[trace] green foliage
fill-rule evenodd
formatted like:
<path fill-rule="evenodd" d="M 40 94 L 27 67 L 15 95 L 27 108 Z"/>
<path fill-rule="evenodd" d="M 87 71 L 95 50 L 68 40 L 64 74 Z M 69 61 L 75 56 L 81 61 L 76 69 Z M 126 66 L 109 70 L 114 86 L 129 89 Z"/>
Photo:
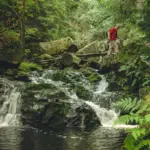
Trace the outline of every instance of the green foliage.
<path fill-rule="evenodd" d="M 118 103 L 119 108 L 122 108 L 128 111 L 129 111 L 129 113 L 128 115 L 124 115 L 120 117 L 119 118 L 116 122 L 116 124 L 129 124 L 133 123 L 139 126 L 136 127 L 138 128 L 128 129 L 127 132 L 128 130 L 128 134 L 124 142 L 124 144 L 123 149 L 126 150 L 146 150 L 150 149 L 150 102 L 144 102 L 138 101 L 134 99 L 129 98 L 123 100 L 123 99 L 119 102 Z M 129 104 L 129 108 L 128 106 Z"/>
<path fill-rule="evenodd" d="M 19 70 L 25 72 L 27 72 L 35 70 L 41 71 L 42 69 L 40 66 L 34 63 L 26 62 L 22 62 L 19 67 Z"/>
<path fill-rule="evenodd" d="M 149 68 L 150 64 L 149 63 L 149 59 L 150 57 L 145 55 L 146 54 L 142 54 L 134 55 L 130 56 L 129 53 L 126 57 L 126 54 L 122 54 L 123 57 L 120 58 L 123 60 L 119 60 L 125 64 L 121 66 L 120 65 L 119 72 L 125 73 L 125 79 L 123 83 L 122 82 L 122 86 L 129 86 L 129 90 L 131 90 L 137 92 L 138 92 L 140 88 L 147 86 L 149 86 L 150 84 Z"/>
<path fill-rule="evenodd" d="M 142 102 L 143 101 L 136 99 L 138 98 L 131 99 L 133 98 L 126 98 L 122 99 L 116 103 L 115 104 L 116 107 L 120 109 L 123 113 L 134 112 L 135 112 L 139 109 Z"/>

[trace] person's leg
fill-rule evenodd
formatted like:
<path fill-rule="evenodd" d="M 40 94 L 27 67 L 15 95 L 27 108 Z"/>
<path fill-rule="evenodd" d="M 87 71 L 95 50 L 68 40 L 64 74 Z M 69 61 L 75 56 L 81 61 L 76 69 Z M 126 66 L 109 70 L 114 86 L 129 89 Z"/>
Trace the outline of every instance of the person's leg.
<path fill-rule="evenodd" d="M 115 53 L 119 53 L 119 47 L 117 41 L 114 41 L 114 51 Z"/>
<path fill-rule="evenodd" d="M 109 49 L 107 53 L 107 55 L 110 55 L 112 52 L 113 47 L 112 42 L 113 41 L 109 41 Z"/>

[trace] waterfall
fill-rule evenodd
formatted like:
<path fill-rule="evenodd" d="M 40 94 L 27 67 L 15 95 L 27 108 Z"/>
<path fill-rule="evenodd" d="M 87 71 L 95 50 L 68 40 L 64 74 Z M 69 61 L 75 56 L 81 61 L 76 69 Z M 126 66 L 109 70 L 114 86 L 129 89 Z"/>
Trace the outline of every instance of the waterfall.
<path fill-rule="evenodd" d="M 81 104 L 79 103 L 84 103 L 90 107 L 95 113 L 97 117 L 102 125 L 102 126 L 109 127 L 113 126 L 114 120 L 116 120 L 118 116 L 118 115 L 115 111 L 115 110 L 110 109 L 110 106 L 112 102 L 112 98 L 116 96 L 116 93 L 111 92 L 107 91 L 107 89 L 109 85 L 104 76 L 101 76 L 101 79 L 102 78 L 100 82 L 94 85 L 94 89 L 93 87 L 89 81 L 81 74 L 76 72 L 70 72 L 65 74 L 65 76 L 64 80 L 62 77 L 64 74 L 58 76 L 60 77 L 56 80 L 54 80 L 54 78 L 57 74 L 57 71 L 56 71 L 48 70 L 50 71 L 46 71 L 42 74 L 43 75 L 31 74 L 31 79 L 33 83 L 38 84 L 43 83 L 50 84 L 54 86 L 59 90 L 65 93 L 71 103 L 72 100 L 72 105 L 74 104 L 73 108 L 74 107 L 76 107 L 75 105 Z M 82 86 L 86 91 L 91 93 L 91 97 L 86 97 L 90 99 L 83 99 L 79 97 L 76 92 L 78 85 Z M 81 123 L 80 127 L 83 128 L 84 128 L 85 124 L 84 125 L 85 117 L 87 117 L 83 114 L 82 116 L 81 114 Z M 72 85 L 74 86 L 69 86 Z"/>
<path fill-rule="evenodd" d="M 107 107 L 107 109 L 100 106 L 100 103 L 99 105 L 94 103 L 95 101 L 96 102 L 100 100 L 105 93 L 106 99 L 109 99 L 109 95 L 114 94 L 110 92 L 107 92 L 108 82 L 107 83 L 104 77 L 102 77 L 102 79 L 98 85 L 97 86 L 96 90 L 94 92 L 93 96 L 93 100 L 94 102 L 90 101 L 85 101 L 85 103 L 91 107 L 95 112 L 102 125 L 102 126 L 107 127 L 112 127 L 115 120 L 117 119 L 118 115 L 115 111 L 116 110 L 111 110 L 110 108 L 110 111 Z M 108 103 L 108 100 L 105 102 Z M 104 101 L 103 103 L 105 103 Z"/>
<path fill-rule="evenodd" d="M 10 84 L 10 80 L 8 83 L 8 80 L 4 80 L 2 84 L 3 84 L 3 90 L 4 90 L 2 95 L 0 99 L 0 100 L 2 103 L 0 110 L 0 127 L 4 126 L 8 126 L 11 125 L 11 126 L 15 125 L 19 125 L 19 112 L 21 100 L 21 93 L 19 92 L 17 87 L 11 83 Z"/>
<path fill-rule="evenodd" d="M 101 107 L 97 105 L 92 102 L 88 101 L 84 102 L 91 107 L 95 112 L 102 125 L 102 126 L 107 127 L 112 127 L 114 122 L 117 118 L 118 117 L 117 113 L 113 110 L 108 110 L 104 108 L 101 108 Z"/>

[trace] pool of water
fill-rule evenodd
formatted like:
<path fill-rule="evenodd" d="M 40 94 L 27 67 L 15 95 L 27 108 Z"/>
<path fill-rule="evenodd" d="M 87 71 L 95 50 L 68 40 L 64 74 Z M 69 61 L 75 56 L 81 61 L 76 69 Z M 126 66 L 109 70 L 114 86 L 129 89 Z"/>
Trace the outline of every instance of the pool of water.
<path fill-rule="evenodd" d="M 124 135 L 121 131 L 117 129 L 107 128 L 101 127 L 93 131 L 87 131 L 69 128 L 63 129 L 44 129 L 46 128 L 39 129 L 28 127 L 4 127 L 0 128 L 0 150 L 120 150 L 123 143 Z"/>

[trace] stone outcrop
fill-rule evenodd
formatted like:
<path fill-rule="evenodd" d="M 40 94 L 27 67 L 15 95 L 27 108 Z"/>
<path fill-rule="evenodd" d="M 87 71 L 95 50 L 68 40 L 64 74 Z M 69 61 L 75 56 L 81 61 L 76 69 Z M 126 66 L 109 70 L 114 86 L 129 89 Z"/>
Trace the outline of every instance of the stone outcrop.
<path fill-rule="evenodd" d="M 74 48 L 75 50 L 74 46 L 71 45 L 75 45 L 74 44 L 73 41 L 70 37 L 66 37 L 68 38 L 65 38 L 58 40 L 46 42 L 43 42 L 39 43 L 40 47 L 42 53 L 52 55 L 60 54 L 69 49 L 71 52 L 71 46 Z"/>

